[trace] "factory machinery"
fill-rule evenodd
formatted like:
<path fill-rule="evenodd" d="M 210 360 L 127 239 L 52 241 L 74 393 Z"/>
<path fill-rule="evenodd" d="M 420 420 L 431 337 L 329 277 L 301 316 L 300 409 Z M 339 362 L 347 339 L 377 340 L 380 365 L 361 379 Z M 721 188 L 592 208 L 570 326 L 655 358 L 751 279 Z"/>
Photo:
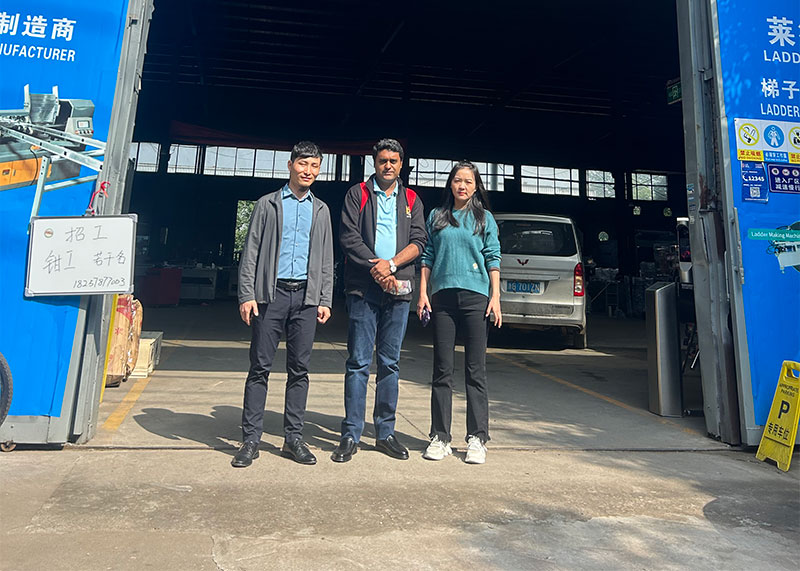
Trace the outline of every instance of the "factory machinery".
<path fill-rule="evenodd" d="M 24 85 L 24 105 L 22 109 L 0 110 L 0 191 L 29 186 L 36 183 L 36 195 L 31 215 L 37 214 L 43 192 L 74 185 L 95 181 L 97 174 L 79 177 L 81 166 L 99 172 L 103 163 L 98 157 L 104 156 L 106 143 L 93 138 L 93 123 L 94 105 L 91 100 L 77 99 L 60 99 L 57 86 L 53 87 L 52 93 L 38 94 L 30 93 L 29 85 Z"/>
<path fill-rule="evenodd" d="M 770 241 L 767 252 L 773 254 L 777 257 L 780 268 L 782 272 L 788 267 L 792 267 L 800 273 L 800 242 L 796 241 Z M 800 231 L 800 220 L 785 228 L 789 230 Z"/>

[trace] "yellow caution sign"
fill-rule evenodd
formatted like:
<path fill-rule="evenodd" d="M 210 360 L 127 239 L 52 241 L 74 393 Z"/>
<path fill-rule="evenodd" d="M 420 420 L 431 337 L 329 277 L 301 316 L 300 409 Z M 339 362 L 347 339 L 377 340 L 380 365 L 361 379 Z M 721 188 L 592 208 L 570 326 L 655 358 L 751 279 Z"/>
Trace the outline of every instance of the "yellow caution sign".
<path fill-rule="evenodd" d="M 800 415 L 800 363 L 789 361 L 784 361 L 773 401 L 768 418 L 756 456 L 760 461 L 771 457 L 777 464 L 778 468 L 788 472 L 794 447 Z"/>
<path fill-rule="evenodd" d="M 762 150 L 742 149 L 737 149 L 737 156 L 738 160 L 743 161 L 751 161 L 764 162 L 764 154 Z"/>

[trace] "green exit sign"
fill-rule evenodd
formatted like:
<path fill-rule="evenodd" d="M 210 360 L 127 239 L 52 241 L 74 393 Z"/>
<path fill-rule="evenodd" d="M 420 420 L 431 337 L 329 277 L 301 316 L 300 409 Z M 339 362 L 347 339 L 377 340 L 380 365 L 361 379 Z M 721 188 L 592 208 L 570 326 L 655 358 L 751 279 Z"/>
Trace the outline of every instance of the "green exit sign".
<path fill-rule="evenodd" d="M 668 82 L 666 86 L 667 102 L 669 104 L 673 104 L 681 101 L 681 94 L 682 96 L 680 79 L 676 79 Z"/>

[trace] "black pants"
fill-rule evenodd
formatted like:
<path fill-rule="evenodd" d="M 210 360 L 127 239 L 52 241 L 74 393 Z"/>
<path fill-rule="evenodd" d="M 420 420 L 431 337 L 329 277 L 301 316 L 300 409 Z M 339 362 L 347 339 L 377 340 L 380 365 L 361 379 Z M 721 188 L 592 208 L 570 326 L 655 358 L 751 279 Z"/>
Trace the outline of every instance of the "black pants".
<path fill-rule="evenodd" d="M 250 349 L 250 369 L 245 383 L 242 419 L 243 441 L 260 441 L 263 429 L 263 418 L 266 401 L 268 380 L 274 357 L 282 332 L 286 332 L 286 364 L 287 376 L 284 411 L 284 434 L 287 442 L 292 442 L 302 436 L 303 425 L 308 391 L 308 369 L 316 327 L 317 307 L 304 305 L 305 287 L 292 292 L 276 287 L 274 302 L 267 304 L 259 304 L 259 315 L 251 317 L 252 335 Z"/>
<path fill-rule="evenodd" d="M 485 296 L 468 290 L 458 289 L 445 289 L 434 294 L 431 301 L 433 313 L 434 341 L 434 367 L 431 400 L 431 428 L 430 437 L 438 436 L 444 442 L 451 442 L 451 433 L 454 356 L 457 330 L 463 341 L 465 350 L 465 372 L 467 407 L 466 427 L 468 436 L 478 436 L 483 443 L 489 440 L 488 427 L 488 398 L 486 368 L 486 352 L 488 329 L 488 320 L 485 315 L 489 299 Z"/>

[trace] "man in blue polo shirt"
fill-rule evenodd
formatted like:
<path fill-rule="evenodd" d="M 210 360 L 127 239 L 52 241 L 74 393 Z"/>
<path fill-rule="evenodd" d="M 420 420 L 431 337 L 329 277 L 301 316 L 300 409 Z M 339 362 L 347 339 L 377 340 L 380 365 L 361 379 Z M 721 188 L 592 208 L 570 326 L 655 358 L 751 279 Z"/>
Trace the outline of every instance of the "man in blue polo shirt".
<path fill-rule="evenodd" d="M 400 349 L 405 334 L 411 295 L 410 291 L 400 292 L 398 282 L 413 282 L 415 261 L 424 249 L 427 237 L 422 202 L 411 189 L 406 188 L 398 177 L 402 167 L 403 149 L 395 139 L 382 139 L 372 148 L 376 172 L 366 182 L 352 186 L 344 198 L 340 230 L 340 242 L 347 257 L 345 269 L 346 304 L 349 318 L 348 337 L 348 353 L 345 377 L 345 417 L 342 423 L 340 443 L 331 456 L 334 462 L 346 462 L 355 454 L 364 428 L 367 386 L 373 350 L 377 353 L 376 393 L 373 414 L 376 437 L 376 449 L 394 458 L 408 459 L 408 452 L 394 434 L 398 391 Z"/>
<path fill-rule="evenodd" d="M 262 432 L 268 378 L 281 334 L 285 331 L 287 376 L 284 412 L 284 442 L 281 453 L 302 464 L 316 464 L 316 458 L 303 441 L 302 434 L 308 390 L 308 367 L 317 324 L 329 320 L 333 286 L 333 254 L 330 218 L 328 206 L 312 194 L 310 188 L 319 173 L 322 154 L 316 144 L 304 140 L 293 148 L 288 166 L 290 174 L 289 182 L 280 189 L 264 196 L 256 202 L 241 257 L 239 268 L 239 309 L 242 320 L 252 328 L 250 351 L 250 368 L 245 385 L 242 419 L 243 444 L 231 462 L 234 467 L 247 467 L 259 456 L 258 448 Z"/>

